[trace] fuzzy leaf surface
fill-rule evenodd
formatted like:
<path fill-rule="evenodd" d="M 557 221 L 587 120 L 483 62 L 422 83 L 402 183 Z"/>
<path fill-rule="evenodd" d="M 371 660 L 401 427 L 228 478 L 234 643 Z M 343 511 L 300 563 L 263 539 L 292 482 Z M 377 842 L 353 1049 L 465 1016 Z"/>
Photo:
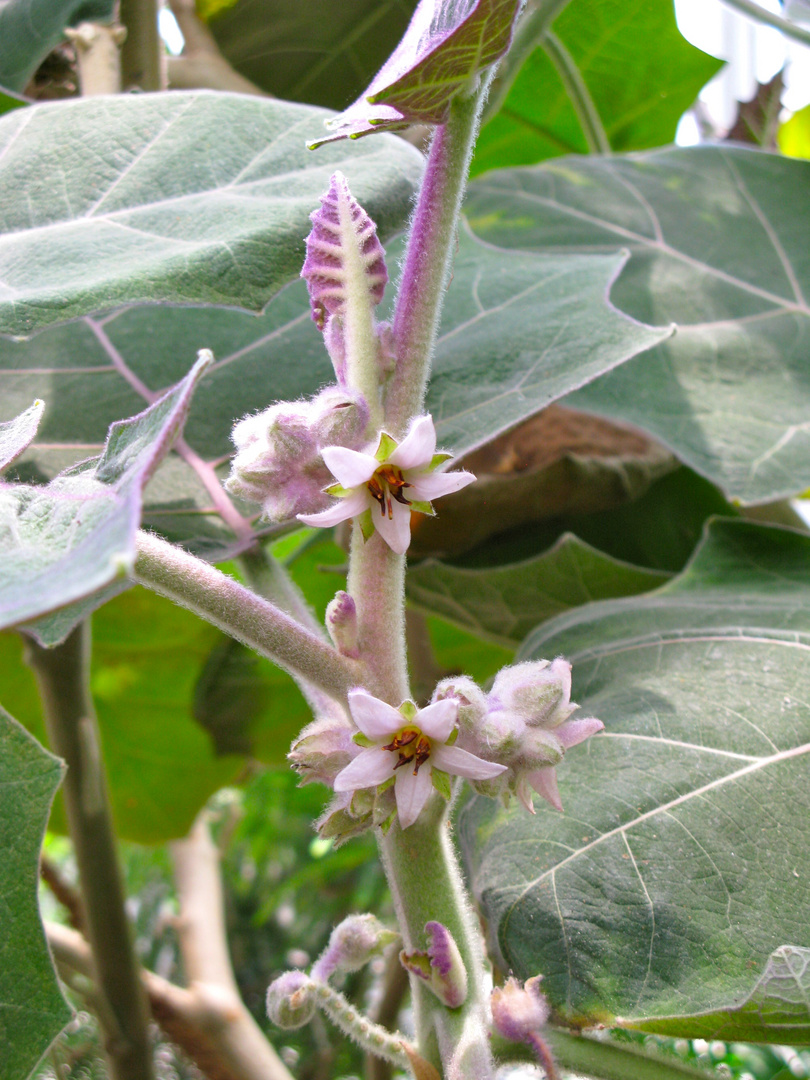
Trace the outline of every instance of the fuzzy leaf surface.
<path fill-rule="evenodd" d="M 304 144 L 321 130 L 325 112 L 309 107 L 239 95 L 196 92 L 79 99 L 15 110 L 0 120 L 0 333 L 28 334 L 61 320 L 133 302 L 153 301 L 224 304 L 259 312 L 276 292 L 299 275 L 310 213 L 336 168 L 341 170 L 385 238 L 403 224 L 422 165 L 421 154 L 399 139 L 334 149 L 312 156 Z"/>
<path fill-rule="evenodd" d="M 810 486 L 810 369 L 807 343 L 810 338 L 810 219 L 805 211 L 804 193 L 810 183 L 810 164 L 740 147 L 674 148 L 613 158 L 569 158 L 532 169 L 502 170 L 473 182 L 467 202 L 467 215 L 475 234 L 504 247 L 552 253 L 584 253 L 627 247 L 632 258 L 610 293 L 613 304 L 634 317 L 649 323 L 677 322 L 677 334 L 654 350 L 572 396 L 566 404 L 641 427 L 664 443 L 684 462 L 745 504 L 788 497 Z"/>
<path fill-rule="evenodd" d="M 579 0 L 564 7 L 551 29 L 572 62 L 589 95 L 611 147 L 615 152 L 645 149 L 673 142 L 678 122 L 703 87 L 723 64 L 690 44 L 678 31 L 672 0 Z M 589 152 L 578 116 L 556 68 L 543 47 L 538 47 L 527 57 L 499 110 L 485 123 L 478 140 L 472 166 L 473 176 L 497 167 L 531 164 L 564 154 Z"/>
<path fill-rule="evenodd" d="M 210 360 L 202 356 L 183 381 L 137 416 L 112 424 L 103 454 L 66 470 L 45 487 L 26 484 L 0 484 L 0 548 L 4 554 L 0 571 L 0 627 L 19 625 L 90 595 L 124 575 L 134 561 L 136 532 L 139 527 L 143 488 L 181 430 L 193 389 Z"/>
<path fill-rule="evenodd" d="M 574 665 L 573 701 L 605 723 L 605 732 L 570 752 L 558 773 L 564 816 L 538 804 L 536 818 L 477 797 L 462 812 L 460 827 L 467 863 L 501 964 L 521 977 L 544 973 L 543 989 L 561 1015 L 585 1024 L 605 1022 L 698 1036 L 707 1030 L 704 1014 L 734 1012 L 754 993 L 771 954 L 787 941 L 806 949 L 810 880 L 803 871 L 810 795 L 806 781 L 810 744 L 810 721 L 804 657 L 810 647 L 810 538 L 795 531 L 718 519 L 687 570 L 660 589 L 643 596 L 594 604 L 549 622 L 529 636 L 518 655 L 522 660 L 565 655 Z M 771 1023 L 773 1008 L 748 1010 L 745 1039 L 784 1042 L 784 1023 Z"/>
<path fill-rule="evenodd" d="M 77 458 L 100 449 L 108 423 L 142 408 L 145 401 L 183 374 L 190 347 L 205 345 L 217 356 L 194 396 L 182 442 L 158 471 L 146 492 L 144 524 L 211 557 L 223 558 L 249 540 L 258 507 L 232 504 L 218 483 L 227 475 L 234 421 L 275 402 L 312 394 L 335 377 L 320 334 L 311 321 L 305 284 L 300 281 L 279 294 L 260 318 L 216 308 L 133 307 L 103 318 L 90 317 L 41 333 L 29 341 L 0 340 L 0 401 L 10 416 L 28 406 L 34 395 L 49 403 L 38 438 L 14 468 L 21 479 L 45 480 Z M 669 330 L 644 326 L 613 310 L 605 295 L 623 260 L 615 254 L 560 259 L 492 249 L 463 231 L 442 325 L 429 403 L 437 423 L 440 443 L 457 452 L 485 443 L 506 428 L 661 339 Z M 389 247 L 387 262 L 396 266 L 400 244 Z"/>
<path fill-rule="evenodd" d="M 3 916 L 0 920 L 0 1032 L 0 1074 L 7 1080 L 25 1080 L 69 1019 L 72 1014 L 59 989 L 41 923 L 38 904 L 39 855 L 51 803 L 62 776 L 62 762 L 44 749 L 0 706 L 0 893 L 3 899 Z"/>
<path fill-rule="evenodd" d="M 21 92 L 44 58 L 63 40 L 65 28 L 83 22 L 106 22 L 113 18 L 115 4 L 110 0 L 1 0 L 0 5 L 0 85 L 10 90 Z"/>
<path fill-rule="evenodd" d="M 44 405 L 39 399 L 30 408 L 11 420 L 0 423 L 0 470 L 5 469 L 24 451 L 34 438 L 41 418 Z"/>
<path fill-rule="evenodd" d="M 407 579 L 408 596 L 411 602 L 423 610 L 440 616 L 477 635 L 515 648 L 538 623 L 591 601 L 631 595 L 652 590 L 665 582 L 669 575 L 624 563 L 600 552 L 569 533 L 565 535 L 548 551 L 529 560 L 509 565 L 477 569 L 458 567 L 432 559 L 410 568 Z"/>
<path fill-rule="evenodd" d="M 441 124 L 446 120 L 452 98 L 470 84 L 475 77 L 501 57 L 509 47 L 515 17 L 521 5 L 519 0 L 421 0 L 397 47 L 360 97 L 329 125 L 334 134 L 326 138 L 354 137 L 410 123 Z"/>

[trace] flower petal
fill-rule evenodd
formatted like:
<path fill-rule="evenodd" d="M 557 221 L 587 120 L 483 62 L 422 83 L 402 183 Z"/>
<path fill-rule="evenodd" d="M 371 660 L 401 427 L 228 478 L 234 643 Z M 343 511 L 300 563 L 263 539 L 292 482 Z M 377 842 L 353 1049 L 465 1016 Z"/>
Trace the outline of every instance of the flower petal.
<path fill-rule="evenodd" d="M 396 449 L 389 455 L 388 462 L 404 470 L 426 467 L 430 464 L 436 449 L 436 436 L 434 424 L 431 416 L 427 415 L 414 419 L 406 436 Z"/>
<path fill-rule="evenodd" d="M 537 770 L 528 775 L 527 779 L 536 792 L 544 798 L 553 807 L 562 813 L 563 809 L 557 785 L 556 772 L 554 767 L 546 767 Z"/>
<path fill-rule="evenodd" d="M 349 708 L 354 722 L 363 734 L 372 739 L 379 740 L 394 734 L 406 724 L 400 712 L 385 702 L 360 689 L 354 689 L 348 693 Z"/>
<path fill-rule="evenodd" d="M 334 778 L 334 791 L 339 792 L 353 791 L 364 788 L 376 786 L 386 780 L 394 773 L 395 757 L 391 752 L 378 747 L 374 747 L 363 751 Z"/>
<path fill-rule="evenodd" d="M 398 816 L 401 828 L 405 829 L 411 825 L 418 817 L 433 790 L 430 770 L 428 766 L 423 765 L 415 775 L 407 765 L 396 772 L 395 792 Z"/>
<path fill-rule="evenodd" d="M 321 452 L 324 462 L 338 481 L 344 488 L 351 489 L 366 483 L 373 475 L 379 464 L 373 456 L 341 446 L 325 447 Z"/>
<path fill-rule="evenodd" d="M 575 746 L 604 728 L 604 724 L 596 718 L 579 718 L 566 721 L 554 730 L 554 734 L 561 743 L 565 749 Z"/>
<path fill-rule="evenodd" d="M 473 482 L 476 478 L 474 474 L 461 470 L 447 473 L 441 472 L 430 474 L 413 479 L 409 497 L 421 501 L 429 502 L 444 495 L 457 491 Z"/>
<path fill-rule="evenodd" d="M 300 514 L 296 517 L 305 524 L 317 527 L 330 527 L 350 518 L 358 516 L 364 512 L 370 499 L 366 490 L 362 489 L 339 500 L 332 506 L 323 511 L 312 514 Z"/>
<path fill-rule="evenodd" d="M 431 750 L 431 763 L 442 771 L 471 779 L 489 779 L 499 775 L 507 769 L 507 765 L 486 761 L 456 746 L 439 746 Z"/>
<path fill-rule="evenodd" d="M 386 513 L 381 513 L 378 505 L 374 503 L 372 507 L 372 519 L 374 526 L 391 549 L 397 554 L 404 555 L 410 543 L 410 522 L 411 512 L 409 507 L 392 500 L 392 518 L 389 519 Z"/>
<path fill-rule="evenodd" d="M 420 729 L 430 738 L 445 743 L 449 737 L 458 720 L 458 700 L 454 698 L 446 698 L 433 703 L 419 711 L 416 722 Z"/>

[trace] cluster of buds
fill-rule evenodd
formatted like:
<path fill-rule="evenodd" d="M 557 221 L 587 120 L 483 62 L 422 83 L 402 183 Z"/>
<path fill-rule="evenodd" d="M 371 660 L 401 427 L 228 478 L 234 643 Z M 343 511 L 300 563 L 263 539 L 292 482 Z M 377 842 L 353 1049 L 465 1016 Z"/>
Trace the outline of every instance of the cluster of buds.
<path fill-rule="evenodd" d="M 232 462 L 232 472 L 224 486 L 230 493 L 245 500 L 261 504 L 264 518 L 274 521 L 288 520 L 300 513 L 313 513 L 325 509 L 332 501 L 323 489 L 332 481 L 332 474 L 324 460 L 322 450 L 328 446 L 358 447 L 364 443 L 369 414 L 368 406 L 362 396 L 347 389 L 335 386 L 327 388 L 311 400 L 276 404 L 261 413 L 246 417 L 235 426 L 232 436 L 237 452 Z"/>
<path fill-rule="evenodd" d="M 583 741 L 603 728 L 602 722 L 592 717 L 571 718 L 578 706 L 570 702 L 571 668 L 567 661 L 560 658 L 550 662 L 546 660 L 526 662 L 502 669 L 496 677 L 489 693 L 484 693 L 470 678 L 462 677 L 443 680 L 434 691 L 434 701 L 457 700 L 460 732 L 458 745 L 485 760 L 502 763 L 507 768 L 493 779 L 473 780 L 472 787 L 481 794 L 496 797 L 516 796 L 525 808 L 533 813 L 532 793 L 536 792 L 558 810 L 562 810 L 555 769 L 569 748 Z"/>

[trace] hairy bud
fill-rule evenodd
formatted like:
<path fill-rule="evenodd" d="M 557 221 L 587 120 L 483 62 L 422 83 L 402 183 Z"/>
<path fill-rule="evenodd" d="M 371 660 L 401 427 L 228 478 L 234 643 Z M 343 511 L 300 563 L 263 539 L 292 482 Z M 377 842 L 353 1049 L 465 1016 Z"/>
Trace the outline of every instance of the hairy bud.
<path fill-rule="evenodd" d="M 550 1008 L 544 996 L 539 989 L 540 975 L 526 981 L 523 987 L 511 976 L 502 987 L 496 987 L 491 993 L 491 1008 L 494 1023 L 499 1033 L 508 1040 L 518 1042 L 526 1041 L 546 1024 L 550 1013 Z"/>
<path fill-rule="evenodd" d="M 388 945 L 399 939 L 399 934 L 386 928 L 373 914 L 351 915 L 345 919 L 333 930 L 326 948 L 312 969 L 312 977 L 326 981 L 335 973 L 350 973 L 361 969 L 375 956 L 380 954 Z"/>
<path fill-rule="evenodd" d="M 268 988 L 266 999 L 267 1015 L 274 1024 L 285 1030 L 292 1030 L 302 1027 L 312 1019 L 316 1009 L 316 1001 L 313 991 L 312 979 L 305 973 L 298 970 L 287 972 L 275 980 Z"/>
<path fill-rule="evenodd" d="M 345 656 L 356 659 L 359 655 L 357 641 L 357 615 L 355 601 L 346 591 L 340 590 L 326 608 L 326 625 L 333 642 L 340 653 Z"/>
<path fill-rule="evenodd" d="M 449 1008 L 458 1008 L 466 1000 L 468 989 L 467 973 L 457 945 L 453 937 L 444 925 L 434 920 L 425 924 L 425 931 L 428 938 L 428 948 L 424 951 L 400 952 L 400 961 L 407 970 L 425 982 L 430 990 Z"/>

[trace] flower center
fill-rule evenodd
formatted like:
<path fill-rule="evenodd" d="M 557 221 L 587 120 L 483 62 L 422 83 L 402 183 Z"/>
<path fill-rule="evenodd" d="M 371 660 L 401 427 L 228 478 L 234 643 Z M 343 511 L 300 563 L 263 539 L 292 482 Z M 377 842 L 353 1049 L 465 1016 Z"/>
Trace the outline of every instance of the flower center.
<path fill-rule="evenodd" d="M 372 497 L 379 503 L 382 515 L 392 519 L 393 515 L 392 499 L 407 507 L 411 505 L 403 494 L 403 489 L 413 486 L 405 481 L 401 470 L 393 465 L 387 464 L 377 469 L 366 485 Z"/>
<path fill-rule="evenodd" d="M 398 754 L 398 760 L 394 766 L 395 770 L 407 764 L 414 763 L 413 775 L 417 775 L 419 769 L 429 758 L 431 751 L 431 741 L 417 727 L 406 727 L 396 734 L 391 742 L 382 748 Z"/>

